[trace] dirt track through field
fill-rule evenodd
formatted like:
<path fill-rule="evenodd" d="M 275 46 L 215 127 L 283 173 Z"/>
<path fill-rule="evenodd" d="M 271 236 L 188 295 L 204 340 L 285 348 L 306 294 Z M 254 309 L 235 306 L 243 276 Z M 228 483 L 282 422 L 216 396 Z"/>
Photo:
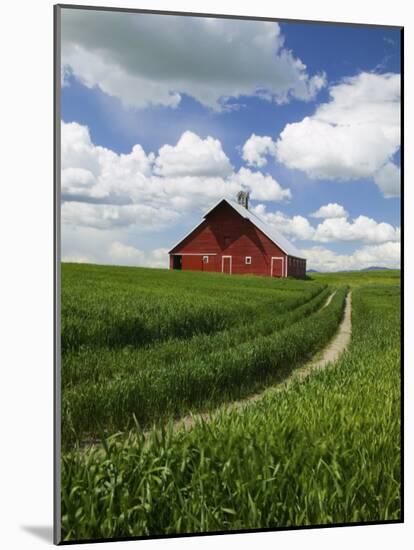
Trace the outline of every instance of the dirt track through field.
<path fill-rule="evenodd" d="M 267 388 L 261 392 L 241 400 L 228 403 L 219 407 L 212 411 L 185 416 L 175 422 L 174 427 L 175 430 L 186 429 L 192 428 L 196 423 L 197 419 L 201 419 L 207 421 L 212 418 L 220 412 L 225 411 L 239 410 L 253 402 L 258 401 L 268 394 L 285 390 L 293 381 L 297 380 L 302 381 L 314 372 L 324 368 L 330 364 L 336 362 L 349 345 L 351 339 L 352 327 L 351 315 L 352 309 L 352 300 L 351 291 L 347 295 L 344 316 L 335 335 L 325 348 L 309 361 L 300 367 L 296 368 L 291 375 L 277 385 Z M 335 290 L 328 298 L 322 309 L 328 306 L 336 292 Z"/>
<path fill-rule="evenodd" d="M 334 292 L 330 294 L 330 295 L 323 306 L 320 308 L 321 310 L 328 306 L 331 302 L 336 293 L 336 289 Z"/>
<path fill-rule="evenodd" d="M 244 399 L 227 403 L 222 405 L 211 411 L 190 414 L 180 418 L 174 422 L 173 427 L 175 431 L 183 429 L 191 429 L 196 423 L 197 419 L 207 421 L 213 418 L 221 412 L 226 411 L 239 410 L 271 393 L 278 392 L 286 390 L 293 381 L 297 380 L 302 381 L 315 371 L 322 369 L 338 360 L 350 343 L 352 327 L 351 318 L 352 303 L 351 292 L 347 293 L 344 316 L 335 335 L 323 350 L 316 354 L 311 360 L 296 368 L 287 378 L 275 385 L 268 387 L 261 392 L 252 395 Z M 328 298 L 321 308 L 321 310 L 328 306 L 332 300 L 336 292 L 335 290 Z M 83 442 L 84 446 L 95 445 L 100 440 L 87 440 Z"/>

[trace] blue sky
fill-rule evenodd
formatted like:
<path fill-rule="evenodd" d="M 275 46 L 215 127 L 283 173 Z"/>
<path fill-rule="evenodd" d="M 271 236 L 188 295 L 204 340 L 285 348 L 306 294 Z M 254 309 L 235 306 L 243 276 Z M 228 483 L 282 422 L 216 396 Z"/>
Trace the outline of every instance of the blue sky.
<path fill-rule="evenodd" d="M 166 251 L 199 220 L 202 212 L 224 195 L 231 198 L 240 187 L 251 192 L 253 210 L 303 250 L 310 266 L 321 270 L 356 269 L 374 264 L 399 266 L 400 195 L 399 190 L 399 107 L 400 31 L 393 28 L 294 23 L 270 23 L 161 16 L 63 9 L 62 14 L 62 56 L 63 78 L 61 98 L 62 138 L 62 257 L 71 261 L 166 266 Z"/>

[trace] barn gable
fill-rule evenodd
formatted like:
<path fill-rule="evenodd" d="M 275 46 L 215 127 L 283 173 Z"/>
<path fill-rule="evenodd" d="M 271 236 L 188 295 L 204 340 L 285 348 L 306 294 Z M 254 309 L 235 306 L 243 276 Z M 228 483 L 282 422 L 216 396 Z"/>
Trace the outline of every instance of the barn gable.
<path fill-rule="evenodd" d="M 232 274 L 245 274 L 275 277 L 304 277 L 306 273 L 306 261 L 299 252 L 287 239 L 272 228 L 256 215 L 248 210 L 248 195 L 240 192 L 238 197 L 239 203 L 226 199 L 222 199 L 206 212 L 202 220 L 169 251 L 170 259 L 170 269 L 217 272 Z"/>
<path fill-rule="evenodd" d="M 291 243 L 286 238 L 273 228 L 272 228 L 262 220 L 255 214 L 241 205 L 233 201 L 224 198 L 219 201 L 209 210 L 204 215 L 200 223 L 198 224 L 177 243 L 172 248 L 169 252 L 169 254 L 174 253 L 175 249 L 179 246 L 198 229 L 204 224 L 207 217 L 223 203 L 227 204 L 239 214 L 243 218 L 248 220 L 279 248 L 287 255 L 296 258 L 304 260 L 305 259 L 295 246 Z"/>

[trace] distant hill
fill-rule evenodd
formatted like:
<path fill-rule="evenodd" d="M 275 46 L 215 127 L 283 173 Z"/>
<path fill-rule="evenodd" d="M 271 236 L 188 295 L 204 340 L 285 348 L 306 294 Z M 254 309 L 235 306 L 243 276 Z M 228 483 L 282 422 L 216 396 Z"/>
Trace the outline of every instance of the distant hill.
<path fill-rule="evenodd" d="M 391 268 L 375 266 L 370 266 L 370 267 L 363 269 L 359 270 L 362 271 L 367 271 L 384 270 L 388 270 Z"/>
<path fill-rule="evenodd" d="M 318 271 L 314 269 L 310 269 L 306 271 L 309 273 L 318 273 Z"/>

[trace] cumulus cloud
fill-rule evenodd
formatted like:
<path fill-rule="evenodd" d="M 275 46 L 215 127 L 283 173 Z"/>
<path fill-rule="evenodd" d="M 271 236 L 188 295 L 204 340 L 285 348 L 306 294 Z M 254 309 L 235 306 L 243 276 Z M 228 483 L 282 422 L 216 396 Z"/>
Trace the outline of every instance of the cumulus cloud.
<path fill-rule="evenodd" d="M 337 203 L 329 203 L 329 204 L 321 206 L 318 210 L 311 214 L 310 213 L 311 217 L 318 218 L 340 218 L 344 217 L 347 218 L 348 214 L 342 205 L 340 205 Z"/>
<path fill-rule="evenodd" d="M 118 154 L 107 148 L 93 144 L 91 140 L 89 130 L 86 126 L 73 122 L 68 123 L 62 122 L 61 131 L 62 196 L 63 200 L 78 200 L 114 204 L 132 203 L 145 192 L 147 183 L 146 178 L 152 174 L 152 167 L 155 157 L 153 153 L 146 155 L 142 147 L 138 144 L 134 146 L 129 154 Z"/>
<path fill-rule="evenodd" d="M 118 241 L 114 241 L 109 247 L 108 254 L 111 259 L 114 260 L 117 265 L 142 265 L 144 261 L 145 257 L 145 253 L 137 248 L 123 243 Z"/>
<path fill-rule="evenodd" d="M 252 199 L 264 201 L 282 201 L 290 198 L 290 192 L 269 175 L 243 168 L 235 172 L 222 148 L 220 141 L 210 137 L 203 139 L 191 132 L 185 132 L 175 145 L 163 145 L 157 154 L 145 152 L 138 143 L 128 154 L 118 154 L 108 148 L 97 146 L 92 142 L 88 128 L 77 123 L 62 123 L 62 170 L 61 174 L 62 190 L 61 218 L 62 222 L 62 244 L 63 258 L 67 261 L 165 267 L 168 256 L 164 249 L 156 249 L 149 254 L 131 244 L 139 234 L 146 243 L 153 233 L 176 228 L 195 213 L 205 211 L 222 197 L 234 199 L 239 190 L 250 191 Z"/>
<path fill-rule="evenodd" d="M 374 180 L 386 198 L 396 197 L 400 197 L 401 178 L 400 180 L 400 168 L 391 162 L 387 162 L 381 169 L 377 171 L 374 177 Z"/>
<path fill-rule="evenodd" d="M 95 175 L 88 169 L 76 167 L 69 167 L 62 170 L 61 177 L 61 191 L 64 196 L 69 195 L 81 197 L 88 197 L 94 194 L 96 182 Z M 94 196 L 100 197 L 99 194 Z"/>
<path fill-rule="evenodd" d="M 236 184 L 241 188 L 250 190 L 252 200 L 259 200 L 272 201 L 270 200 L 281 201 L 286 200 L 291 198 L 291 193 L 289 189 L 284 189 L 272 176 L 258 172 L 254 172 L 249 169 L 242 167 L 236 174 L 231 175 L 231 181 Z"/>
<path fill-rule="evenodd" d="M 306 218 L 302 216 L 296 216 L 290 217 L 280 212 L 268 212 L 264 204 L 257 204 L 252 210 L 260 217 L 270 225 L 283 234 L 294 240 L 307 240 L 326 243 L 335 242 L 354 242 L 371 243 L 400 242 L 400 229 L 384 222 L 378 222 L 371 218 L 361 215 L 350 221 L 345 217 L 327 218 L 317 225 L 313 227 Z"/>
<path fill-rule="evenodd" d="M 147 267 L 168 268 L 169 264 L 168 248 L 158 248 L 151 251 L 149 255 L 147 255 Z"/>
<path fill-rule="evenodd" d="M 268 174 L 242 167 L 238 172 L 234 171 L 218 140 L 208 137 L 204 139 L 187 131 L 175 145 L 162 146 L 158 154 L 146 153 L 140 145 L 135 145 L 129 154 L 119 154 L 93 143 L 87 127 L 74 123 L 62 123 L 62 198 L 61 215 L 63 227 L 62 236 L 62 250 L 64 260 L 100 263 L 116 263 L 124 265 L 166 266 L 167 256 L 166 249 L 157 249 L 147 252 L 130 244 L 137 236 L 178 226 L 184 217 L 205 209 L 222 197 L 233 198 L 240 189 L 249 190 L 252 199 L 258 201 L 282 201 L 291 199 L 290 190 L 283 188 L 277 180 Z M 313 215 L 323 220 L 314 227 L 304 215 L 290 217 L 280 211 L 270 212 L 261 202 L 252 208 L 254 212 L 291 239 L 326 243 L 347 241 L 371 244 L 398 243 L 401 230 L 389 224 L 378 222 L 366 216 L 348 219 L 346 211 L 341 205 L 334 203 L 321 206 Z M 375 249 L 364 247 L 364 251 Z M 185 161 L 186 153 L 190 161 Z"/>
<path fill-rule="evenodd" d="M 372 177 L 386 197 L 398 194 L 399 183 L 396 172 L 397 168 L 392 162 L 392 158 L 400 146 L 400 74 L 377 74 L 362 72 L 356 76 L 344 79 L 341 83 L 329 87 L 330 101 L 319 106 L 314 115 L 305 117 L 303 121 L 287 124 L 276 143 L 276 155 L 278 160 L 290 168 L 301 170 L 313 179 L 344 180 Z"/>
<path fill-rule="evenodd" d="M 142 241 L 134 231 L 128 231 L 121 227 L 116 227 L 109 230 L 105 230 L 79 225 L 65 225 L 62 234 L 62 261 L 66 262 L 123 265 L 164 268 L 168 267 L 168 248 L 153 248 L 150 241 L 146 240 Z M 146 242 L 146 247 L 136 246 L 137 242 Z"/>
<path fill-rule="evenodd" d="M 400 244 L 395 242 L 386 242 L 381 244 L 366 246 L 358 249 L 353 253 L 348 255 L 344 254 L 339 254 L 324 247 L 316 246 L 302 250 L 302 252 L 307 259 L 307 269 L 315 269 L 319 271 L 342 271 L 363 269 L 372 266 L 395 268 L 400 268 Z"/>
<path fill-rule="evenodd" d="M 160 148 L 158 156 L 155 162 L 155 173 L 166 177 L 189 176 L 226 177 L 232 173 L 233 169 L 228 158 L 222 149 L 220 141 L 209 136 L 204 140 L 194 133 L 186 130 L 182 135 L 178 142 L 175 146 L 165 145 Z"/>
<path fill-rule="evenodd" d="M 326 219 L 316 227 L 313 240 L 321 242 L 350 241 L 360 241 L 370 243 L 382 243 L 386 241 L 394 241 L 398 242 L 400 239 L 400 230 L 387 223 L 377 222 L 373 219 L 362 215 L 349 222 L 345 217 Z"/>
<path fill-rule="evenodd" d="M 106 94 L 119 98 L 125 105 L 140 108 L 150 105 L 159 105 L 175 108 L 180 102 L 183 94 L 189 95 L 207 107 L 217 110 L 225 108 L 227 102 L 244 96 L 254 96 L 280 103 L 287 102 L 291 96 L 306 101 L 312 99 L 327 82 L 324 74 L 309 75 L 305 64 L 284 46 L 284 40 L 278 23 L 255 21 L 137 14 L 63 9 L 62 14 L 62 62 L 64 83 L 70 73 L 90 89 L 97 86 Z"/>
<path fill-rule="evenodd" d="M 252 199 L 267 201 L 271 200 L 280 201 L 291 197 L 289 189 L 284 189 L 272 176 L 242 168 L 235 173 L 219 141 L 211 137 L 203 139 L 191 132 L 185 132 L 174 146 L 167 144 L 160 148 L 158 155 L 151 153 L 147 154 L 139 144 L 135 145 L 129 154 L 118 154 L 109 149 L 93 144 L 87 127 L 74 122 L 70 123 L 62 122 L 62 221 L 67 224 L 94 227 L 104 230 L 119 227 L 138 226 L 144 230 L 156 230 L 177 222 L 180 217 L 199 209 L 206 209 L 221 197 L 234 198 L 241 189 L 250 191 Z"/>
<path fill-rule="evenodd" d="M 312 240 L 315 230 L 305 217 L 298 215 L 290 217 L 279 211 L 275 212 L 268 212 L 265 205 L 259 204 L 252 208 L 252 211 L 272 227 L 289 238 L 303 240 Z"/>
<path fill-rule="evenodd" d="M 250 137 L 244 144 L 242 150 L 242 157 L 248 165 L 259 167 L 266 165 L 267 161 L 266 156 L 270 155 L 275 156 L 276 152 L 276 145 L 270 136 L 258 136 L 253 133 Z"/>
<path fill-rule="evenodd" d="M 119 265 L 147 267 L 158 268 L 168 268 L 169 263 L 168 248 L 159 248 L 146 252 L 133 246 L 125 244 L 119 241 L 115 241 L 110 244 L 107 254 L 110 262 Z"/>
<path fill-rule="evenodd" d="M 157 230 L 177 221 L 179 217 L 178 212 L 164 207 L 157 208 L 153 206 L 142 204 L 121 205 L 101 204 L 93 204 L 71 201 L 62 203 L 61 212 L 62 219 L 65 224 L 76 226 L 80 226 L 91 227 L 99 229 L 110 229 L 134 226 L 139 227 L 141 231 Z"/>

